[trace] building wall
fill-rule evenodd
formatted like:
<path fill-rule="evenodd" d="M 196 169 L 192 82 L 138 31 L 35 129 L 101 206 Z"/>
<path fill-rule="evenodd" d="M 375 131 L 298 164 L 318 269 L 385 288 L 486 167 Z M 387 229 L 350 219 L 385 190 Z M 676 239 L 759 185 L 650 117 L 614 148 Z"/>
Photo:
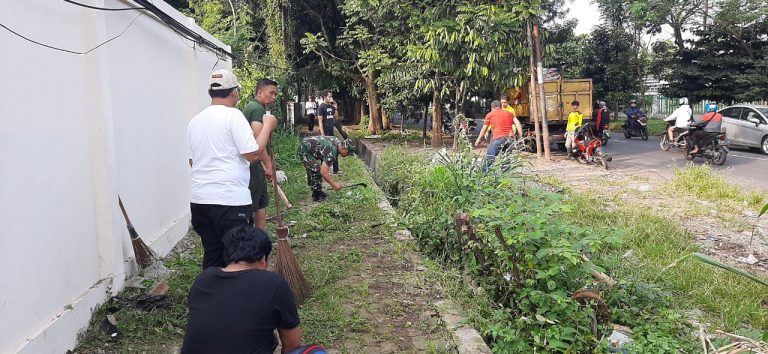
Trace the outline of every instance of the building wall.
<path fill-rule="evenodd" d="M 205 88 L 210 70 L 232 65 L 201 46 L 194 47 L 149 13 L 134 11 L 107 12 L 80 7 L 60 1 L 34 0 L 0 0 L 0 23 L 29 38 L 53 46 L 76 51 L 87 50 L 125 31 L 121 36 L 86 55 L 66 53 L 35 45 L 0 27 L 0 251 L 0 353 L 61 353 L 75 346 L 77 333 L 87 325 L 92 309 L 123 287 L 124 280 L 135 271 L 132 247 L 116 200 L 119 193 L 133 222 L 145 242 L 161 255 L 166 254 L 188 229 L 189 167 L 187 163 L 186 124 L 192 116 L 210 102 Z M 225 46 L 160 0 L 154 4 L 219 45 Z M 136 6 L 128 1 L 89 1 L 89 5 L 105 7 Z"/>

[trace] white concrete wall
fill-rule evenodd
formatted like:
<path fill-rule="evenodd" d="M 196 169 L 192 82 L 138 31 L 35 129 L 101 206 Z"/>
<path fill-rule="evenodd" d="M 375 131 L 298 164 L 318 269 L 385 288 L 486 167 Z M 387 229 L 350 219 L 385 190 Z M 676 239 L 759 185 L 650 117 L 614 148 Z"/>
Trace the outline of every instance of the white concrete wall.
<path fill-rule="evenodd" d="M 0 0 L 0 23 L 29 38 L 49 45 L 83 52 L 122 32 L 133 21 L 123 35 L 87 55 L 69 54 L 38 46 L 0 28 L 0 227 L 0 353 L 62 353 L 75 346 L 77 333 L 87 325 L 92 309 L 121 288 L 125 279 L 133 271 L 133 250 L 116 200 L 119 193 L 141 237 L 160 254 L 166 254 L 188 229 L 189 168 L 187 164 L 186 125 L 190 118 L 210 102 L 206 91 L 207 76 L 213 68 L 232 66 L 199 45 L 196 49 L 153 16 L 135 11 L 107 12 L 78 7 L 61 1 L 39 0 Z M 219 45 L 223 45 L 160 0 L 153 0 L 156 5 Z M 136 6 L 128 1 L 81 0 L 89 5 L 107 7 Z"/>

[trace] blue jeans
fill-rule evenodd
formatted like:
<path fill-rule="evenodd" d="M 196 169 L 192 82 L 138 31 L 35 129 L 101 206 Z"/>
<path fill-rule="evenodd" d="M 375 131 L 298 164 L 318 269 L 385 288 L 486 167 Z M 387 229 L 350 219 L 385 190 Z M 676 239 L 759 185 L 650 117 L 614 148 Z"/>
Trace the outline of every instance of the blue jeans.
<path fill-rule="evenodd" d="M 487 172 L 491 166 L 494 162 L 496 157 L 500 151 L 507 139 L 506 137 L 501 137 L 492 141 L 488 146 L 486 154 L 486 161 L 483 167 L 483 172 Z"/>

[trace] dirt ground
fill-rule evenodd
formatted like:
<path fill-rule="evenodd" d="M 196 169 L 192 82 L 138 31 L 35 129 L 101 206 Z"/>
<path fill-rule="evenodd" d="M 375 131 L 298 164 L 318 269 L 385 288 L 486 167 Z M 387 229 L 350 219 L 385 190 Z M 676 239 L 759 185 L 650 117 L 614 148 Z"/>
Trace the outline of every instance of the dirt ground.
<path fill-rule="evenodd" d="M 354 256 L 358 265 L 344 272 L 342 277 L 326 284 L 316 284 L 314 306 L 310 297 L 307 310 L 316 315 L 331 317 L 340 315 L 348 320 L 349 328 L 342 328 L 340 334 L 324 337 L 315 333 L 311 333 L 313 326 L 304 327 L 305 337 L 315 338 L 327 348 L 329 353 L 455 353 L 455 346 L 435 310 L 435 302 L 443 298 L 441 289 L 428 280 L 428 270 L 421 264 L 412 239 L 393 236 L 393 221 L 382 214 L 381 220 L 357 220 L 349 225 L 348 237 L 334 238 L 332 242 L 314 242 L 311 236 L 296 235 L 295 250 L 298 255 L 323 255 L 347 257 Z M 295 204 L 305 215 L 320 204 L 306 200 Z M 341 309 L 331 304 L 339 300 Z M 379 203 L 379 207 L 387 208 L 388 204 Z"/>

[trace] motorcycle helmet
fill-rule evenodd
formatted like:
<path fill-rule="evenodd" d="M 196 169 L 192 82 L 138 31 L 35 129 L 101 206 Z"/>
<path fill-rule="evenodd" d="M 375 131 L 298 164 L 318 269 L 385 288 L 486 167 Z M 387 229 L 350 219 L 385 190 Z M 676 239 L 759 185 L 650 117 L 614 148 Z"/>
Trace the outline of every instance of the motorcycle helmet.
<path fill-rule="evenodd" d="M 629 101 L 630 105 L 633 104 L 637 104 L 638 102 L 637 100 L 633 99 Z"/>
<path fill-rule="evenodd" d="M 678 104 L 681 105 L 688 105 L 689 103 L 687 98 L 685 97 L 678 99 Z"/>
<path fill-rule="evenodd" d="M 717 102 L 710 102 L 705 105 L 705 111 L 708 113 L 717 111 L 718 107 L 718 106 Z"/>
<path fill-rule="evenodd" d="M 599 101 L 599 106 L 602 108 L 606 108 L 606 102 L 604 101 Z"/>

